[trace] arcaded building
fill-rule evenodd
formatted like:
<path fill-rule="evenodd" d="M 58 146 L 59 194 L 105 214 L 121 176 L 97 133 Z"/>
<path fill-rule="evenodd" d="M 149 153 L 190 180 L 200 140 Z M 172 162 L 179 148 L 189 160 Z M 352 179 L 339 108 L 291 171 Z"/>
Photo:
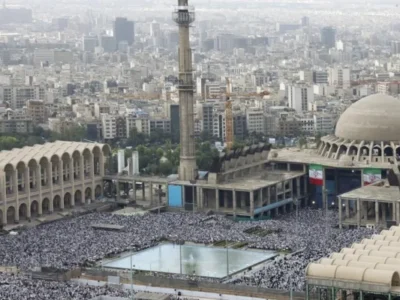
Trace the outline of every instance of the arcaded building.
<path fill-rule="evenodd" d="M 103 194 L 103 178 L 105 171 L 105 165 L 111 152 L 110 146 L 104 144 L 57 141 L 57 142 L 0 152 L 0 223 L 5 224 L 17 223 L 21 220 L 36 217 L 91 202 Z"/>

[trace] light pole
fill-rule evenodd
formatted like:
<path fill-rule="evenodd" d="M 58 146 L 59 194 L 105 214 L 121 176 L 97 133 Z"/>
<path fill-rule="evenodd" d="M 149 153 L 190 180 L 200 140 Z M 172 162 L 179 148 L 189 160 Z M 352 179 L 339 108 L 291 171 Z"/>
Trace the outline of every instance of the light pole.
<path fill-rule="evenodd" d="M 194 215 L 195 209 L 195 188 L 196 180 L 190 180 L 190 182 L 192 186 L 192 211 Z"/>
<path fill-rule="evenodd" d="M 162 189 L 160 184 L 158 190 L 158 191 L 158 215 L 160 215 L 161 197 Z"/>
<path fill-rule="evenodd" d="M 182 274 L 182 248 L 181 241 L 179 241 L 179 248 L 180 262 L 180 274 Z"/>
<path fill-rule="evenodd" d="M 299 201 L 297 197 L 294 197 L 294 202 L 293 200 L 295 207 L 296 205 L 296 221 L 295 230 L 297 237 L 298 235 L 298 207 Z"/>
<path fill-rule="evenodd" d="M 226 258 L 227 274 L 227 280 L 229 277 L 229 253 L 227 240 L 225 240 L 226 252 Z"/>
<path fill-rule="evenodd" d="M 324 197 L 325 213 L 325 234 L 327 237 L 328 233 L 328 191 L 329 193 L 328 189 L 324 188 L 323 193 Z"/>
<path fill-rule="evenodd" d="M 130 255 L 131 253 L 130 257 L 130 261 L 131 277 L 131 299 L 133 300 L 134 298 L 133 282 L 133 261 L 132 263 L 133 255 L 131 251 Z"/>

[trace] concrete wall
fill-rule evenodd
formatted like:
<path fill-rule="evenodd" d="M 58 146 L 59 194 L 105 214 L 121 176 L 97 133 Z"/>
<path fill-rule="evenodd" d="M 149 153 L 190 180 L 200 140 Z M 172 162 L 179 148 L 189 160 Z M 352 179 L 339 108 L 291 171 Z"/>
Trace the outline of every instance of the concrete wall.
<path fill-rule="evenodd" d="M 223 284 L 219 283 L 203 282 L 199 281 L 193 282 L 186 280 L 174 279 L 170 278 L 147 276 L 135 274 L 133 280 L 135 285 L 143 285 L 157 287 L 173 288 L 179 290 L 190 290 L 213 293 L 262 298 L 269 299 L 281 300 L 290 298 L 289 291 L 284 291 L 241 285 Z M 81 278 L 93 280 L 107 281 L 107 275 L 113 274 L 114 275 L 118 272 L 109 272 L 105 270 L 90 269 L 83 272 Z M 130 273 L 125 272 L 120 274 L 121 278 L 121 283 L 130 284 Z M 294 293 L 293 298 L 296 300 L 305 299 L 305 293 Z"/>

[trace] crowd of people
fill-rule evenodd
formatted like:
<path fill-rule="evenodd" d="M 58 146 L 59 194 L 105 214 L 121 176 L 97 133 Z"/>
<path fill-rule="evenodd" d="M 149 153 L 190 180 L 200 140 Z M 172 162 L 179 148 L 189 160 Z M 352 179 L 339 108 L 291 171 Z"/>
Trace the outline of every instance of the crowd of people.
<path fill-rule="evenodd" d="M 200 213 L 170 212 L 166 213 L 129 216 L 114 215 L 110 213 L 93 213 L 27 229 L 16 235 L 0 236 L 0 266 L 15 266 L 24 271 L 32 270 L 36 267 L 43 266 L 65 270 L 80 266 L 91 265 L 106 257 L 129 250 L 136 251 L 154 246 L 161 241 L 167 240 L 178 243 L 188 241 L 196 243 L 209 244 L 219 241 L 247 242 L 248 247 L 253 248 L 293 252 L 299 251 L 299 253 L 267 264 L 260 270 L 236 279 L 232 283 L 279 289 L 287 289 L 292 288 L 299 291 L 304 289 L 304 271 L 309 262 L 317 260 L 354 242 L 372 234 L 369 229 L 343 230 L 337 229 L 337 213 L 330 211 L 327 216 L 320 210 L 303 209 L 299 211 L 298 218 L 292 213 L 273 220 L 255 222 L 235 222 L 223 216 L 218 215 L 210 216 Z M 124 227 L 122 231 L 108 231 L 93 229 L 91 225 L 96 223 L 120 225 Z M 52 286 L 44 283 L 31 283 L 23 278 L 22 283 L 26 290 L 40 290 L 40 288 L 53 290 Z M 254 226 L 271 233 L 265 236 L 249 233 Z M 89 289 L 83 293 L 93 294 L 98 291 Z M 71 285 L 69 292 L 81 290 Z M 84 295 L 72 299 L 86 299 Z M 37 298 L 21 297 L 20 299 L 43 299 Z M 11 279 L 14 283 L 20 279 L 12 277 Z"/>
<path fill-rule="evenodd" d="M 330 211 L 326 214 L 320 210 L 307 210 L 300 211 L 297 221 L 294 213 L 286 215 L 275 221 L 269 221 L 262 225 L 283 230 L 278 234 L 270 236 L 249 246 L 260 248 L 265 248 L 271 245 L 276 248 L 298 249 L 299 251 L 291 255 L 276 258 L 273 262 L 265 264 L 262 269 L 253 273 L 234 280 L 233 283 L 274 289 L 300 291 L 305 291 L 305 270 L 308 264 L 324 257 L 328 257 L 332 252 L 339 252 L 342 248 L 351 246 L 351 244 L 373 234 L 372 230 L 364 228 L 348 230 L 342 230 L 337 227 L 337 223 L 338 217 L 336 212 Z"/>
<path fill-rule="evenodd" d="M 125 297 L 129 296 L 129 291 L 117 289 L 106 286 L 97 286 L 81 285 L 70 282 L 60 282 L 52 281 L 34 280 L 24 275 L 0 274 L 0 299 L 5 300 L 81 300 L 92 299 L 98 296 L 105 295 L 119 297 Z"/>

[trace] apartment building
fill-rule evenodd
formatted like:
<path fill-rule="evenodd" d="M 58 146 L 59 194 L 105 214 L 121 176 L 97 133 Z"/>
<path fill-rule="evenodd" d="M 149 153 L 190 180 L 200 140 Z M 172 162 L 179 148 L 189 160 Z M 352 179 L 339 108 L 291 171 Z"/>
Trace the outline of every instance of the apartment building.
<path fill-rule="evenodd" d="M 317 133 L 328 134 L 333 133 L 337 119 L 337 116 L 332 114 L 326 113 L 317 113 L 316 115 L 315 113 L 313 117 L 314 121 L 315 133 Z"/>
<path fill-rule="evenodd" d="M 261 110 L 255 110 L 250 109 L 246 110 L 246 123 L 247 131 L 249 134 L 254 133 L 258 133 L 265 134 L 264 115 L 263 111 Z"/>
<path fill-rule="evenodd" d="M 102 114 L 101 117 L 102 131 L 102 135 L 104 140 L 109 140 L 113 139 L 117 137 L 117 116 L 113 115 L 106 114 Z"/>
<path fill-rule="evenodd" d="M 351 73 L 349 68 L 335 67 L 328 69 L 329 85 L 344 89 L 349 88 L 350 88 L 351 84 L 351 77 L 350 73 Z"/>
<path fill-rule="evenodd" d="M 293 109 L 298 113 L 300 114 L 304 112 L 308 111 L 308 104 L 314 102 L 314 97 L 313 88 L 309 86 L 305 85 L 292 85 L 288 87 L 288 99 L 289 107 Z"/>
<path fill-rule="evenodd" d="M 49 118 L 48 121 L 49 130 L 62 134 L 68 130 L 72 128 L 77 124 L 75 120 L 73 118 L 65 117 L 58 117 L 56 118 Z"/>
<path fill-rule="evenodd" d="M 18 109 L 23 108 L 28 100 L 36 99 L 37 100 L 46 100 L 46 92 L 45 88 L 39 85 L 32 86 L 20 85 L 6 85 L 4 86 L 0 86 L 0 103 L 8 104 L 10 108 L 14 109 Z"/>
<path fill-rule="evenodd" d="M 31 119 L 34 125 L 37 125 L 47 123 L 48 118 L 47 109 L 43 100 L 29 100 L 28 102 L 27 100 L 26 112 L 27 114 Z"/>
<path fill-rule="evenodd" d="M 14 134 L 19 133 L 23 134 L 32 133 L 33 131 L 33 124 L 31 119 L 25 114 L 19 112 L 15 112 L 10 109 L 9 109 L 1 116 L 0 117 L 0 133 L 5 134 L 9 133 Z"/>

